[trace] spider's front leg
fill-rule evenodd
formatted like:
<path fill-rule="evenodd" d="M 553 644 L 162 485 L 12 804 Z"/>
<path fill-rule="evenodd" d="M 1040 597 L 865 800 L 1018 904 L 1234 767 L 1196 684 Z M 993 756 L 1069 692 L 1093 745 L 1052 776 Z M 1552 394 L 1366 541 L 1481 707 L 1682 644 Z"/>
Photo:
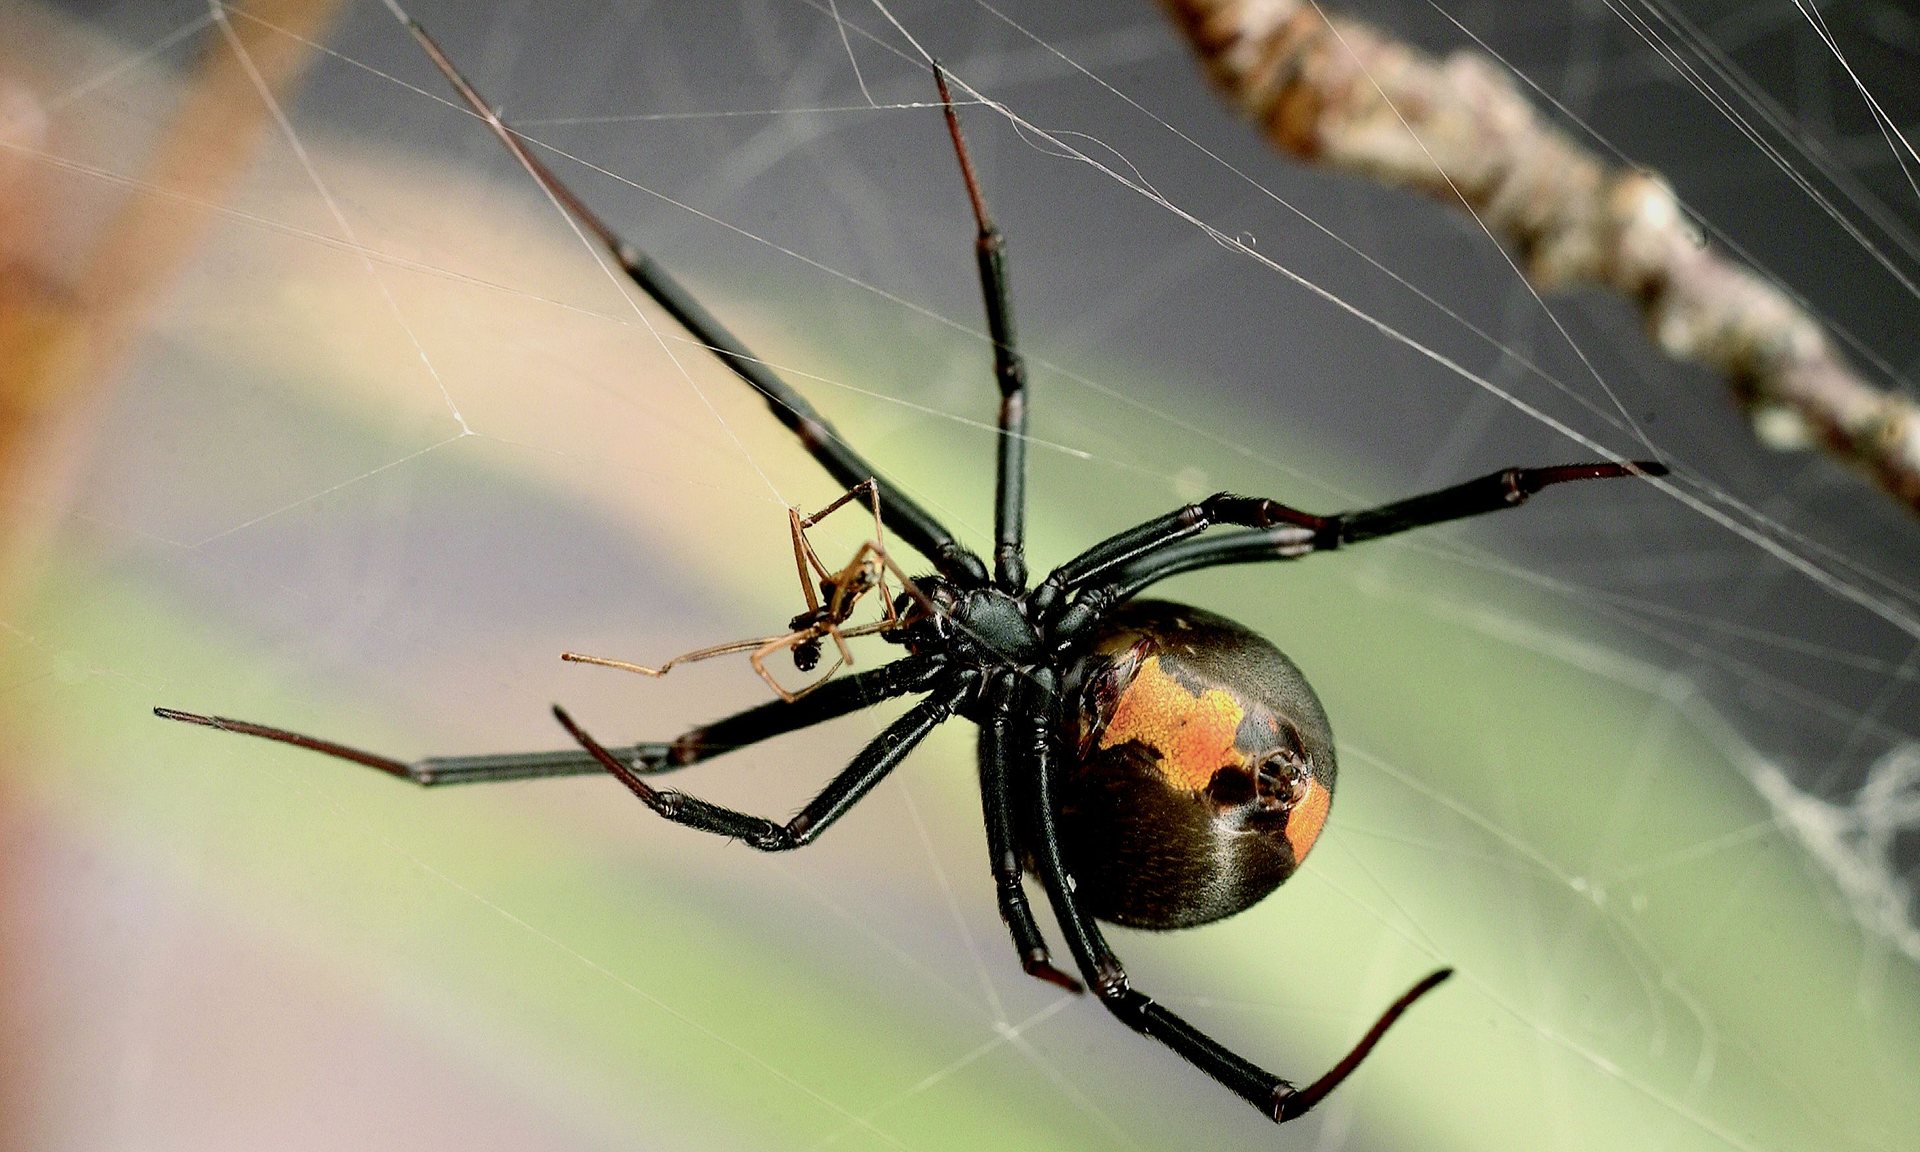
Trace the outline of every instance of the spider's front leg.
<path fill-rule="evenodd" d="M 1081 906 L 1063 858 L 1055 804 L 1055 742 L 1059 719 L 1056 714 L 1058 679 L 1050 669 L 1036 669 L 1028 684 L 1021 732 L 1030 742 L 1035 836 L 1034 857 L 1058 922 L 1082 974 L 1110 1012 L 1133 1029 L 1154 1038 L 1279 1123 L 1294 1119 L 1311 1109 L 1357 1067 L 1397 1019 L 1420 998 L 1451 976 L 1451 969 L 1437 970 L 1418 982 L 1391 1005 L 1347 1055 L 1312 1084 L 1302 1088 L 1250 1062 L 1131 986 L 1125 968 L 1106 943 L 1094 917 Z"/>
<path fill-rule="evenodd" d="M 872 705 L 929 687 L 938 667 L 909 657 L 831 684 L 801 701 L 772 701 L 692 729 L 669 741 L 640 743 L 604 750 L 637 773 L 647 775 L 669 772 L 794 731 L 813 726 Z M 579 748 L 552 751 L 430 757 L 406 762 L 340 743 L 252 722 L 161 707 L 153 710 L 161 718 L 273 741 L 353 762 L 425 787 L 469 783 L 484 783 L 590 774 L 605 771 L 601 760 Z"/>
<path fill-rule="evenodd" d="M 1015 595 L 1025 590 L 1027 575 L 1024 554 L 1024 525 L 1027 425 L 1027 384 L 1024 360 L 1017 348 L 1012 297 L 1007 271 L 1005 238 L 990 217 L 965 145 L 944 70 L 934 61 L 933 70 L 948 129 L 976 223 L 975 254 L 991 340 L 994 346 L 994 370 L 1002 400 L 998 416 L 995 534 L 995 583 L 1002 591 Z"/>
<path fill-rule="evenodd" d="M 714 804 L 680 792 L 654 788 L 627 764 L 587 734 L 560 706 L 553 707 L 555 717 L 588 754 L 658 814 L 674 822 L 741 841 L 761 851 L 783 851 L 805 846 L 862 799 L 974 690 L 979 674 L 967 669 L 937 681 L 930 695 L 894 722 L 857 754 L 851 763 L 794 817 L 784 824 Z"/>
<path fill-rule="evenodd" d="M 405 12 L 397 0 L 385 2 L 469 109 L 486 124 L 501 144 L 563 212 L 591 236 L 633 284 L 653 299 L 743 382 L 763 398 L 774 418 L 796 435 L 801 445 L 837 482 L 851 489 L 876 476 L 876 471 L 814 407 L 737 338 L 662 266 L 635 244 L 623 238 L 537 156 L 525 138 L 509 126 L 460 71 L 424 27 Z M 883 486 L 877 494 L 887 528 L 928 559 L 946 577 L 971 586 L 986 582 L 988 573 L 981 559 L 959 544 L 949 530 L 896 486 Z"/>

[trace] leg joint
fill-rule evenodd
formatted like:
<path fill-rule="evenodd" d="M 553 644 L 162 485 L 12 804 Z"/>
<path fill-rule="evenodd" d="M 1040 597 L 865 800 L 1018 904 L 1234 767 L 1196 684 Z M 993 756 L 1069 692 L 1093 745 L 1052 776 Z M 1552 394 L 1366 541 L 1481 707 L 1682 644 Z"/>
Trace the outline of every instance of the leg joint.
<path fill-rule="evenodd" d="M 798 847 L 805 842 L 802 835 L 796 833 L 791 825 L 785 827 L 767 821 L 763 826 L 752 830 L 745 838 L 747 843 L 755 849 L 766 852 L 773 852 L 790 850 Z"/>
<path fill-rule="evenodd" d="M 1092 974 L 1092 988 L 1110 1012 L 1134 1029 L 1144 1031 L 1146 1027 L 1146 1010 L 1153 1002 L 1150 997 L 1131 988 L 1125 971 L 1114 961 L 1101 962 Z"/>

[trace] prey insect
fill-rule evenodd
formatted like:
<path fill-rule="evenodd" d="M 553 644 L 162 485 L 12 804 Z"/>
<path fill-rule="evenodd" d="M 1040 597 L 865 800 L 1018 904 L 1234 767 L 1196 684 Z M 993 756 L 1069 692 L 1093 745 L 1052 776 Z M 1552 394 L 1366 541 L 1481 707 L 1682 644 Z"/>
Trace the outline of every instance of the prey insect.
<path fill-rule="evenodd" d="M 877 482 L 869 477 L 816 513 L 803 517 L 794 509 L 788 509 L 796 567 L 807 608 L 789 621 L 787 633 L 706 647 L 680 654 L 655 667 L 571 652 L 562 653 L 561 659 L 659 677 L 675 666 L 747 650 L 756 673 L 786 702 L 792 703 L 821 685 L 838 670 L 855 662 L 847 640 L 884 633 L 908 626 L 932 605 L 886 551 Z M 866 501 L 874 518 L 874 534 L 840 570 L 828 570 L 813 547 L 806 532 L 835 511 L 855 500 Z M 832 664 L 798 690 L 790 690 L 776 678 L 764 661 L 784 650 L 790 652 L 795 668 L 804 675 L 818 668 L 825 639 L 832 639 L 837 656 Z M 878 593 L 881 619 L 851 628 L 844 627 L 868 592 Z M 903 599 L 897 604 L 886 580 L 890 573 L 900 585 Z"/>
<path fill-rule="evenodd" d="M 773 852 L 809 846 L 884 780 L 935 727 L 957 716 L 976 723 L 982 815 L 997 904 L 1025 972 L 1068 989 L 1090 988 L 1120 1022 L 1166 1047 L 1277 1122 L 1302 1116 L 1353 1072 L 1406 1010 L 1450 975 L 1444 967 L 1416 980 L 1321 1077 L 1300 1086 L 1246 1059 L 1132 985 L 1099 922 L 1149 929 L 1189 928 L 1235 914 L 1260 901 L 1298 870 L 1328 820 L 1338 770 L 1329 720 L 1303 673 L 1275 645 L 1235 622 L 1194 607 L 1139 596 L 1172 575 L 1231 564 L 1289 562 L 1439 523 L 1513 508 L 1547 487 L 1576 481 L 1664 474 L 1657 462 L 1604 462 L 1507 469 L 1393 503 L 1317 515 L 1270 498 L 1219 493 L 1114 533 L 1030 583 L 1024 553 L 1027 373 L 1016 343 L 1004 240 L 988 214 L 940 68 L 931 66 L 975 225 L 974 246 L 1000 396 L 992 567 L 876 470 L 798 392 L 770 370 L 650 257 L 618 235 L 501 121 L 426 32 L 388 1 L 460 97 L 539 184 L 633 281 L 756 392 L 834 481 L 869 501 L 886 533 L 922 555 L 933 570 L 908 580 L 878 541 L 838 572 L 826 572 L 795 522 L 795 551 L 809 605 L 786 634 L 684 654 L 669 665 L 751 648 L 758 668 L 785 647 L 803 664 L 829 639 L 845 663 L 848 610 L 869 589 L 887 598 L 889 575 L 903 588 L 873 632 L 903 650 L 897 659 L 692 729 L 669 741 L 605 747 L 557 706 L 553 712 L 577 745 L 566 750 L 402 761 L 267 725 L 159 708 L 159 716 L 316 750 L 428 786 L 609 772 L 647 808 L 674 823 Z M 900 697 L 917 698 L 791 819 L 777 821 L 655 786 L 653 777 Z M 1056 967 L 1023 882 L 1038 880 L 1079 980 Z"/>

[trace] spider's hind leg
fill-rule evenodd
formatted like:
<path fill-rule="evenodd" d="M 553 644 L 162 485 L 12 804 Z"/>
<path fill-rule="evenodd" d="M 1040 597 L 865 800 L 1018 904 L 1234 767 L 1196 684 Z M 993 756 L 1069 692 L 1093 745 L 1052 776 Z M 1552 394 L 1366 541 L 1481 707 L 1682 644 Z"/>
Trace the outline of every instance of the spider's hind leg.
<path fill-rule="evenodd" d="M 1388 1029 L 1413 1003 L 1451 975 L 1449 968 L 1432 972 L 1396 1000 L 1351 1050 L 1332 1069 L 1303 1089 L 1245 1059 L 1131 986 L 1126 971 L 1107 944 L 1094 918 L 1080 906 L 1062 857 L 1052 798 L 1053 714 L 1058 682 L 1051 671 L 1041 668 L 1028 681 L 1022 731 L 1031 738 L 1032 801 L 1037 832 L 1033 851 L 1058 922 L 1082 974 L 1111 1013 L 1134 1030 L 1157 1040 L 1279 1123 L 1299 1117 L 1325 1097 L 1362 1062 Z"/>

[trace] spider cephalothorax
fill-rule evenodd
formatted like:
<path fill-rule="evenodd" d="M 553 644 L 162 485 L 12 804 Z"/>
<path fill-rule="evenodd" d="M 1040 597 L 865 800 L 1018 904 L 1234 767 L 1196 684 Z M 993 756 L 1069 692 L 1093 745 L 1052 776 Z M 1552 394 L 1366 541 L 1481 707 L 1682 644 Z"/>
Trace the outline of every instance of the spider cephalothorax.
<path fill-rule="evenodd" d="M 987 216 L 938 67 L 933 69 L 977 226 L 976 251 L 1001 397 L 993 568 L 876 471 L 790 386 L 770 371 L 658 265 L 612 231 L 503 124 L 418 25 L 401 18 L 453 87 L 547 192 L 631 279 L 753 388 L 846 493 L 813 516 L 789 515 L 805 609 L 779 634 L 697 650 L 653 667 L 569 654 L 568 658 L 658 675 L 674 664 L 743 651 L 780 698 L 663 741 L 606 749 L 556 708 L 578 746 L 561 751 L 399 760 L 264 725 L 160 708 L 161 716 L 321 751 L 426 785 L 609 772 L 652 810 L 674 822 L 773 852 L 806 846 L 864 797 L 937 725 L 957 715 L 980 725 L 979 772 L 987 843 L 1000 911 L 1026 972 L 1071 989 L 1081 986 L 1054 966 L 1022 883 L 1029 871 L 1043 887 L 1077 970 L 1119 1020 L 1165 1045 L 1278 1122 L 1303 1114 L 1355 1068 L 1398 1016 L 1449 974 L 1444 968 L 1415 983 L 1328 1073 L 1301 1089 L 1240 1057 L 1132 987 L 1096 920 L 1164 930 L 1209 922 L 1247 908 L 1291 876 L 1317 839 L 1327 817 L 1337 774 L 1326 714 L 1299 669 L 1273 645 L 1236 623 L 1193 607 L 1134 598 L 1153 583 L 1182 572 L 1225 564 L 1285 561 L 1435 523 L 1513 507 L 1543 487 L 1568 481 L 1664 473 L 1658 464 L 1613 462 L 1502 471 L 1410 499 L 1338 515 L 1315 515 L 1269 499 L 1218 494 L 1109 536 L 1029 586 L 1023 550 L 1026 379 L 1014 340 L 1002 238 Z M 780 823 L 651 785 L 647 778 L 909 694 L 919 697 L 793 818 Z M 805 530 L 835 509 L 857 501 L 872 508 L 875 534 L 842 569 L 829 569 L 814 553 Z M 846 639 L 877 634 L 906 650 L 892 662 L 845 678 L 827 678 L 853 658 Z M 763 660 L 784 650 L 802 674 L 816 669 L 830 641 L 836 663 L 797 691 L 782 686 Z M 883 530 L 923 554 L 935 572 L 909 580 L 888 553 Z M 882 604 L 880 620 L 855 626 L 851 614 L 869 590 Z"/>
<path fill-rule="evenodd" d="M 949 661 L 974 665 L 983 671 L 1017 668 L 1042 657 L 1042 635 L 1031 618 L 1026 597 L 1013 595 L 992 586 L 959 587 L 938 576 L 917 578 L 916 583 L 927 595 L 930 607 L 923 620 L 899 633 L 897 638 L 911 653 L 938 656 Z"/>

